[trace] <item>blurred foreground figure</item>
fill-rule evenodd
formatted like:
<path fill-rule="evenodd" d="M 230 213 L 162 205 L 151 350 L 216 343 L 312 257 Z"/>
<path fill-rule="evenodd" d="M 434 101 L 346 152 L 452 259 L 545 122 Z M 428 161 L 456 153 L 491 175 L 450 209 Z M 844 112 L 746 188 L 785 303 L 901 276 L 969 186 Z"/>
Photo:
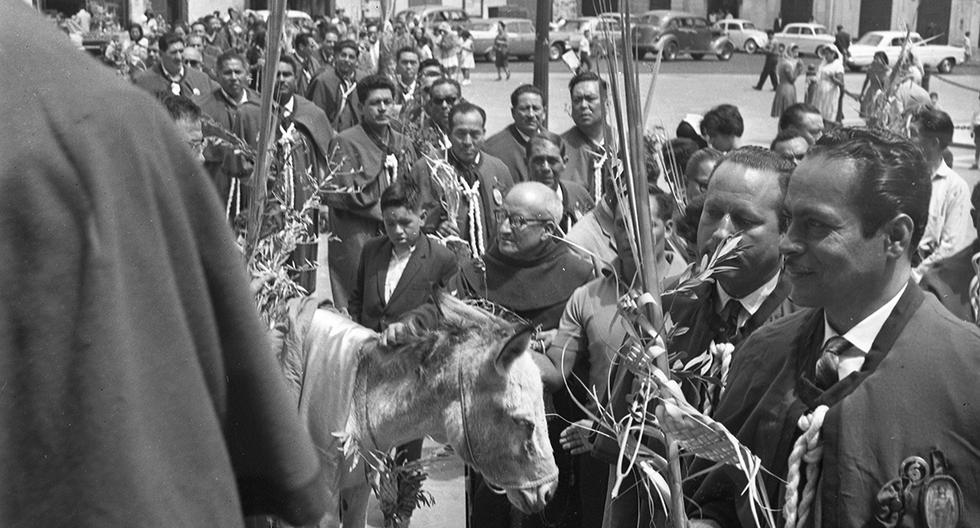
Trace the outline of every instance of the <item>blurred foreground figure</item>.
<path fill-rule="evenodd" d="M 0 49 L 30 48 L 31 54 L 2 53 L 3 71 L 32 73 L 4 75 L 0 92 L 0 111 L 20 125 L 0 132 L 0 274 L 4 277 L 0 306 L 0 526 L 243 526 L 244 514 L 277 514 L 293 524 L 312 524 L 323 514 L 325 490 L 318 460 L 286 388 L 257 317 L 238 252 L 205 175 L 162 108 L 149 97 L 74 50 L 26 6 L 10 2 L 0 23 Z"/>

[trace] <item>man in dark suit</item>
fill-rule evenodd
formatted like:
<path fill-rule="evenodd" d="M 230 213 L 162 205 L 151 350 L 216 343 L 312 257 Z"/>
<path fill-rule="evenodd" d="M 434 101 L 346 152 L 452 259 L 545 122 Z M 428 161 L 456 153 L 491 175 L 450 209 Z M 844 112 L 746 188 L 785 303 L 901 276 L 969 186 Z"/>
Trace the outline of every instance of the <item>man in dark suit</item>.
<path fill-rule="evenodd" d="M 511 95 L 511 113 L 514 121 L 503 130 L 485 140 L 484 150 L 500 159 L 508 168 L 515 183 L 529 180 L 526 152 L 529 139 L 542 128 L 546 117 L 546 110 L 543 92 L 538 88 L 532 85 L 525 84 L 518 87 Z"/>
<path fill-rule="evenodd" d="M 781 207 L 789 176 L 794 166 L 791 162 L 764 148 L 752 146 L 734 150 L 716 166 L 705 196 L 705 202 L 698 228 L 698 255 L 711 255 L 719 244 L 735 233 L 741 233 L 743 249 L 732 263 L 736 269 L 716 275 L 716 283 L 705 283 L 694 292 L 695 296 L 685 295 L 665 296 L 664 305 L 676 324 L 689 330 L 673 339 L 669 347 L 672 352 L 684 352 L 688 359 L 704 353 L 711 344 L 731 343 L 736 346 L 762 325 L 793 312 L 796 308 L 788 299 L 790 287 L 784 274 L 780 273 L 782 261 L 779 252 Z M 718 387 L 702 387 L 698 399 L 702 406 L 717 403 Z"/>
<path fill-rule="evenodd" d="M 972 323 L 980 324 L 980 239 L 978 239 L 966 248 L 949 257 L 938 262 L 925 274 L 920 282 L 920 286 L 926 291 L 934 294 L 946 308 L 959 318 Z M 971 197 L 971 216 L 979 238 L 980 236 L 980 186 L 974 186 Z"/>
<path fill-rule="evenodd" d="M 952 511 L 949 526 L 974 526 L 980 523 L 980 482 L 974 470 L 980 463 L 980 420 L 974 406 L 980 395 L 974 376 L 980 367 L 980 330 L 956 319 L 911 281 L 911 258 L 928 218 L 930 175 L 920 151 L 907 140 L 886 132 L 854 130 L 815 150 L 793 171 L 783 204 L 788 225 L 780 246 L 795 302 L 808 308 L 755 331 L 734 357 L 728 385 L 714 415 L 762 460 L 765 488 L 770 504 L 781 504 L 782 486 L 790 473 L 805 474 L 814 491 L 783 511 L 790 516 L 811 507 L 814 526 L 870 526 L 877 520 L 906 528 L 918 525 L 909 511 L 927 512 L 938 503 L 925 500 L 926 490 Z M 742 472 L 726 466 L 712 471 L 695 494 L 692 527 L 755 526 Z M 798 422 L 809 414 L 820 450 L 810 449 L 792 465 L 788 457 L 800 432 Z M 958 491 L 947 480 L 944 494 L 929 477 L 940 472 L 958 482 Z M 922 459 L 913 472 L 900 475 L 909 456 Z M 801 490 L 788 487 L 784 493 L 792 498 Z M 925 477 L 913 481 L 916 471 Z"/>
<path fill-rule="evenodd" d="M 446 286 L 456 273 L 457 265 L 452 252 L 421 232 L 425 212 L 420 203 L 418 192 L 410 183 L 396 182 L 381 194 L 381 208 L 386 235 L 368 241 L 362 250 L 357 271 L 357 278 L 348 307 L 349 314 L 356 322 L 379 332 L 407 312 L 427 302 L 435 288 Z"/>

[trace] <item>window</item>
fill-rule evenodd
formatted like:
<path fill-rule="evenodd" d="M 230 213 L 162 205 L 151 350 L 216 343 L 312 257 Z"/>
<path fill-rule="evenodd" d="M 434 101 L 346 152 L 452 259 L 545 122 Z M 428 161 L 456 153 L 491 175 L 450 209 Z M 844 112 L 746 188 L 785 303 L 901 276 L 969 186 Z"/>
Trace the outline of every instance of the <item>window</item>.
<path fill-rule="evenodd" d="M 798 27 L 790 27 L 786 29 L 786 33 L 789 34 L 799 34 L 800 32 L 800 28 Z"/>
<path fill-rule="evenodd" d="M 801 34 L 806 35 L 812 35 L 813 33 L 812 29 L 811 28 L 803 27 L 805 28 L 801 28 Z"/>
<path fill-rule="evenodd" d="M 905 38 L 901 37 L 896 37 L 898 38 L 893 38 L 890 44 L 892 46 L 899 47 L 903 46 Z"/>
<path fill-rule="evenodd" d="M 692 18 L 694 19 L 690 19 L 694 28 L 705 28 L 707 27 L 707 23 L 705 19 L 699 18 Z"/>
<path fill-rule="evenodd" d="M 827 34 L 827 32 L 825 28 L 820 26 L 814 28 L 814 33 L 818 35 L 823 35 Z"/>
<path fill-rule="evenodd" d="M 872 46 L 876 46 L 882 41 L 883 37 L 880 35 L 869 33 L 867 33 L 859 39 L 856 43 L 857 44 Z"/>
<path fill-rule="evenodd" d="M 742 30 L 749 30 L 756 29 L 756 28 L 752 22 L 744 22 L 742 25 Z"/>

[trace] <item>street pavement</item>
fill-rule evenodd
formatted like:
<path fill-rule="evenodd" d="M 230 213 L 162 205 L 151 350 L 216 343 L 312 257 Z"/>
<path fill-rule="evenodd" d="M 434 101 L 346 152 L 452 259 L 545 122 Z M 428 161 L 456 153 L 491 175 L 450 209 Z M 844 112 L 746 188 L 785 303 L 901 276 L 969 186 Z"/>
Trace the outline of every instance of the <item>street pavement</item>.
<path fill-rule="evenodd" d="M 757 80 L 762 57 L 737 55 L 729 64 L 711 61 L 665 64 L 657 84 L 652 115 L 644 125 L 648 128 L 663 126 L 672 136 L 677 124 L 689 113 L 702 114 L 712 107 L 726 102 L 738 106 L 746 123 L 741 145 L 769 145 L 776 132 L 776 118 L 770 117 L 773 92 L 768 85 L 760 92 L 751 88 Z M 421 528 L 462 528 L 465 524 L 465 494 L 462 462 L 455 458 L 441 461 L 429 469 L 429 478 L 423 487 L 435 497 L 435 506 L 416 511 L 411 525 Z M 492 65 L 481 64 L 472 75 L 472 84 L 463 87 L 463 96 L 486 109 L 488 136 L 511 123 L 509 94 L 521 84 L 533 82 L 530 63 L 517 63 L 509 80 L 497 81 Z M 548 92 L 550 103 L 549 129 L 561 133 L 571 127 L 567 84 L 572 75 L 561 63 L 552 63 Z M 977 93 L 942 82 L 934 78 L 930 88 L 939 94 L 939 106 L 952 115 L 954 123 L 967 124 L 977 107 Z M 980 177 L 980 171 L 966 169 L 973 161 L 972 149 L 954 145 L 954 168 L 972 187 Z M 980 88 L 980 71 L 975 68 L 960 68 L 961 73 L 947 77 L 957 83 Z M 845 97 L 845 124 L 860 124 L 857 101 Z M 865 74 L 848 72 L 845 79 L 848 91 L 859 93 Z M 652 61 L 644 61 L 641 67 L 640 86 L 645 97 L 651 79 Z M 380 528 L 384 525 L 373 496 L 369 514 L 369 527 Z M 428 439 L 425 444 L 423 457 L 439 448 Z M 960 142 L 970 142 L 968 133 L 958 129 L 956 139 Z M 748 71 L 715 73 L 719 67 L 740 68 Z M 798 95 L 803 93 L 803 79 L 797 85 Z"/>

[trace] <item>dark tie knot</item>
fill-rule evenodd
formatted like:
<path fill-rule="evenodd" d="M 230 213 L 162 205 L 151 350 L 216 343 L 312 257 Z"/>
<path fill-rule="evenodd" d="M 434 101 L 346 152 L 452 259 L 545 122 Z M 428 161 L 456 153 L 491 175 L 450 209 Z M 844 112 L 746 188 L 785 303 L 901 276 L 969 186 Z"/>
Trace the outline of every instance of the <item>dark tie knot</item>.
<path fill-rule="evenodd" d="M 827 390 L 839 380 L 839 376 L 838 369 L 840 361 L 840 355 L 845 352 L 853 346 L 851 343 L 841 336 L 834 336 L 827 340 L 822 347 L 821 354 L 817 361 L 815 371 L 815 383 L 821 390 Z"/>
<path fill-rule="evenodd" d="M 834 336 L 827 340 L 823 347 L 822 352 L 825 354 L 831 354 L 837 356 L 839 356 L 853 346 L 848 340 L 841 336 Z"/>

